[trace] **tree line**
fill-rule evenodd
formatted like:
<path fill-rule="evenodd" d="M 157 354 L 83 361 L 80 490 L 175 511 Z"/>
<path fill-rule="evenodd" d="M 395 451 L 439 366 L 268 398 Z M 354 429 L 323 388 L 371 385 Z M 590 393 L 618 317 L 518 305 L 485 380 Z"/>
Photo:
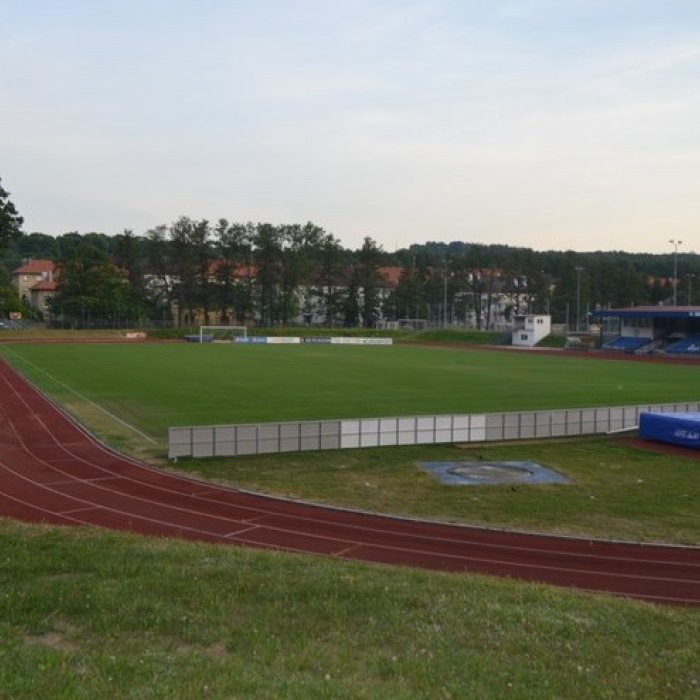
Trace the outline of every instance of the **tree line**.
<path fill-rule="evenodd" d="M 488 328 L 491 304 L 499 297 L 511 300 L 510 312 L 552 313 L 554 322 L 564 323 L 594 308 L 669 303 L 673 296 L 673 271 L 678 267 L 677 304 L 692 303 L 694 281 L 700 282 L 700 257 L 692 253 L 654 255 L 622 252 L 537 251 L 527 248 L 462 242 L 417 244 L 389 253 L 368 235 L 358 250 L 345 249 L 334 235 L 314 224 L 235 223 L 223 218 L 215 222 L 182 216 L 170 225 L 160 225 L 138 235 L 128 229 L 117 235 L 72 232 L 57 236 L 22 232 L 22 220 L 0 186 L 0 314 L 23 306 L 9 288 L 9 273 L 27 259 L 48 258 L 60 265 L 59 285 L 50 307 L 51 315 L 85 322 L 98 319 L 109 324 L 130 321 L 160 321 L 184 326 L 198 318 L 205 323 L 256 323 L 264 326 L 287 325 L 299 319 L 331 326 L 374 326 L 380 317 L 388 320 L 425 318 L 459 325 L 468 320 L 478 327 Z M 386 268 L 399 268 L 399 272 L 392 284 L 387 283 Z"/>
<path fill-rule="evenodd" d="M 20 234 L 7 243 L 3 260 L 6 270 L 12 270 L 28 259 L 52 259 L 59 267 L 58 288 L 51 302 L 51 315 L 83 321 L 139 319 L 171 321 L 180 326 L 191 324 L 196 318 L 206 323 L 253 323 L 269 326 L 290 324 L 297 317 L 321 318 L 326 325 L 372 326 L 382 313 L 379 290 L 384 283 L 381 273 L 382 266 L 390 263 L 389 258 L 369 236 L 359 251 L 346 251 L 335 237 L 312 223 L 283 225 L 231 223 L 224 218 L 213 224 L 183 216 L 169 226 L 160 225 L 139 236 L 128 230 L 112 237 L 101 233 L 69 233 L 55 237 L 40 233 Z"/>

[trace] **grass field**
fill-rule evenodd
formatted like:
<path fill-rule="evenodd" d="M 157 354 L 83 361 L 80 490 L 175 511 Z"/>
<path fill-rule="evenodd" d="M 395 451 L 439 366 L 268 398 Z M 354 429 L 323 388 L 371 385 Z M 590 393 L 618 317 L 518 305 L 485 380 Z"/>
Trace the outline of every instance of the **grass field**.
<path fill-rule="evenodd" d="M 26 345 L 0 346 L 0 353 L 58 400 L 71 406 L 81 403 L 75 391 L 156 439 L 163 440 L 169 425 L 210 424 L 262 421 L 581 407 L 699 399 L 698 367 L 639 363 L 522 353 L 397 346 L 392 347 L 187 345 L 183 344 L 132 345 Z"/>

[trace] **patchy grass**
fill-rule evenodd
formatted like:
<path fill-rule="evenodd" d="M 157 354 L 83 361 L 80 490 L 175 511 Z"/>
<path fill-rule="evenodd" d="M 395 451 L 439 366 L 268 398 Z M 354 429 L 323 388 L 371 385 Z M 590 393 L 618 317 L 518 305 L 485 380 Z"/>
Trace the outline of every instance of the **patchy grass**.
<path fill-rule="evenodd" d="M 699 689 L 700 611 L 652 605 L 475 576 L 462 576 L 165 540 L 141 538 L 122 534 L 23 525 L 0 521 L 0 586 L 0 686 L 3 696 L 15 698 L 173 697 L 252 698 L 286 697 L 501 698 L 695 697 Z"/>

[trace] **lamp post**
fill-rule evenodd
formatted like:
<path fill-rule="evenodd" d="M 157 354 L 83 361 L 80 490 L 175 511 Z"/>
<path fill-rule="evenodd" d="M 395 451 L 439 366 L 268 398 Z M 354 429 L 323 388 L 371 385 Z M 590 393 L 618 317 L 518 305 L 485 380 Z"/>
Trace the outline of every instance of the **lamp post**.
<path fill-rule="evenodd" d="M 579 333 L 580 331 L 580 281 L 581 273 L 584 268 L 577 266 L 575 269 L 577 273 L 577 286 L 576 309 L 576 332 Z"/>
<path fill-rule="evenodd" d="M 669 243 L 671 243 L 674 247 L 674 266 L 673 289 L 673 306 L 677 306 L 677 274 L 678 268 L 677 261 L 678 247 L 682 244 L 682 240 L 673 239 L 669 239 Z"/>
<path fill-rule="evenodd" d="M 445 329 L 447 325 L 447 263 L 446 260 L 444 264 L 443 277 L 443 329 Z"/>
<path fill-rule="evenodd" d="M 688 280 L 688 295 L 687 302 L 688 306 L 692 306 L 692 280 L 695 276 L 695 273 L 689 273 L 687 274 Z"/>

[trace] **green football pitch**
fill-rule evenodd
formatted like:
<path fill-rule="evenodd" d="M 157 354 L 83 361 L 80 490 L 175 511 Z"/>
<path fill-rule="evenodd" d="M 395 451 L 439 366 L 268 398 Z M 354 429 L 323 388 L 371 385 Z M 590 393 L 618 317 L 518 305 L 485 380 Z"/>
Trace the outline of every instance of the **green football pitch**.
<path fill-rule="evenodd" d="M 87 400 L 161 441 L 169 426 L 283 420 L 562 408 L 698 400 L 700 396 L 700 367 L 670 364 L 630 362 L 544 354 L 400 346 L 382 347 L 189 345 L 188 344 L 28 344 L 0 346 L 0 354 L 59 402 L 70 407 Z"/>

